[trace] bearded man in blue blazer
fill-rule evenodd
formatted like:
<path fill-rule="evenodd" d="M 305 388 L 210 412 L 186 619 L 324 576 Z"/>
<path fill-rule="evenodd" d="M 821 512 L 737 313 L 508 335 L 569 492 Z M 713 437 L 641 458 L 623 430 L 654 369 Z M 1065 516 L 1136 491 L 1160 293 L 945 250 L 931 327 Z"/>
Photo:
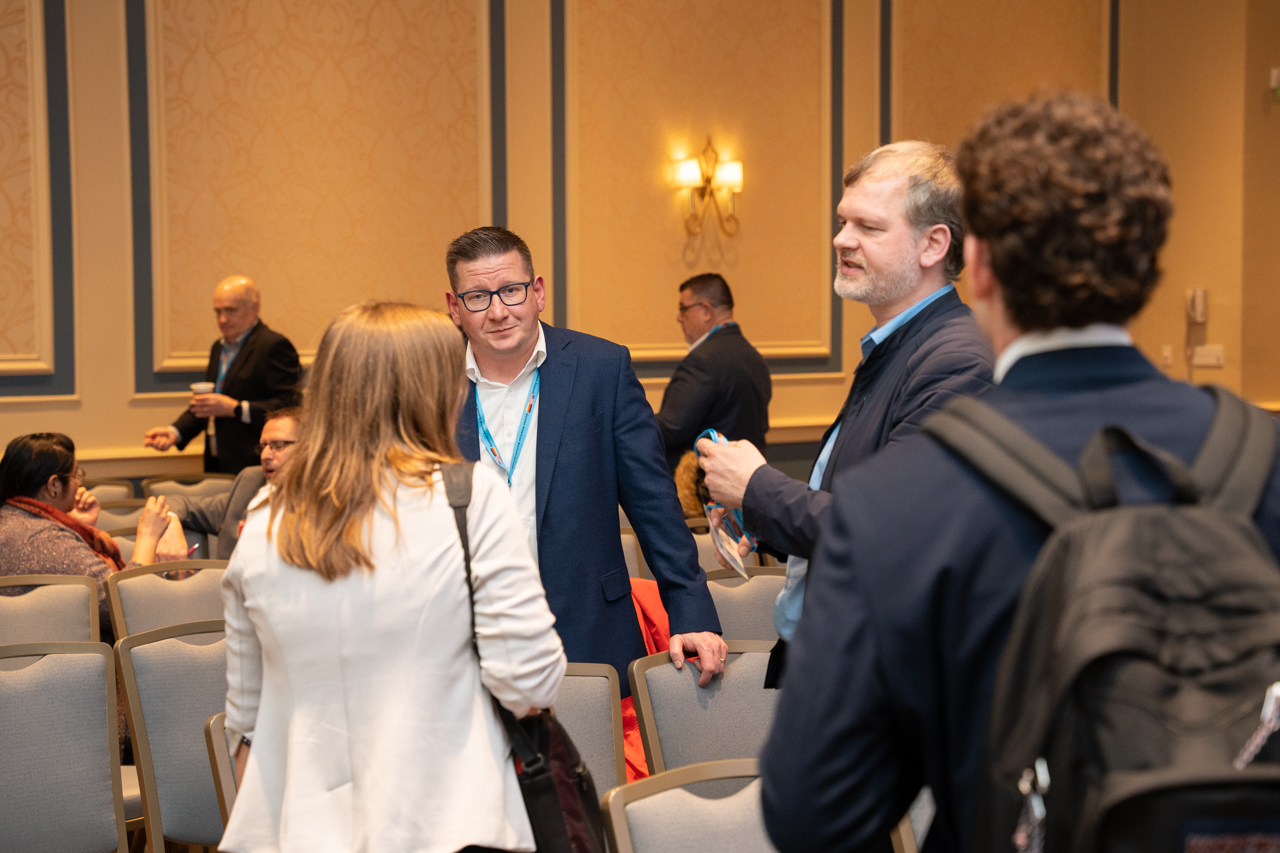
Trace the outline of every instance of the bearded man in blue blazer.
<path fill-rule="evenodd" d="M 660 431 L 624 347 L 583 333 L 546 326 L 537 319 L 545 304 L 544 281 L 534 273 L 530 250 L 522 238 L 503 228 L 482 226 L 452 241 L 445 256 L 451 289 L 446 295 L 450 314 L 466 336 L 468 389 L 455 434 L 463 456 L 492 468 L 511 487 L 569 661 L 607 663 L 618 671 L 624 698 L 630 693 L 625 670 L 631 661 L 646 655 L 622 548 L 617 508 L 620 503 L 634 528 L 668 614 L 671 633 L 670 656 L 678 667 L 696 656 L 703 686 L 723 670 L 727 651 L 711 596 L 667 466 Z"/>

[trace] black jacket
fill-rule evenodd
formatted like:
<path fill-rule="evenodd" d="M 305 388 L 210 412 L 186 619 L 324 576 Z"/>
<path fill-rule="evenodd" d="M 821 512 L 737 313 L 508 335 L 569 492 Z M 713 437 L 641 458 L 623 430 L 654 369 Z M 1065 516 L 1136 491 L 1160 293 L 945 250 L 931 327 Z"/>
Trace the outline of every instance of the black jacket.
<path fill-rule="evenodd" d="M 206 443 L 204 458 L 204 470 L 236 474 L 246 467 L 258 464 L 258 458 L 254 451 L 269 412 L 298 404 L 301 373 L 299 357 L 292 343 L 260 322 L 249 332 L 224 379 L 222 393 L 239 401 L 249 400 L 250 406 L 250 423 L 243 423 L 239 417 L 216 419 L 219 456 L 213 458 Z M 195 417 L 188 409 L 173 424 L 180 436 L 177 446 L 180 450 L 205 429 L 206 420 Z M 216 382 L 222 346 L 221 338 L 213 344 L 206 370 L 206 381 Z"/>
<path fill-rule="evenodd" d="M 668 466 L 673 472 L 685 452 L 692 449 L 697 435 L 709 428 L 714 428 L 731 440 L 749 440 L 763 452 L 768 428 L 768 407 L 771 396 L 771 377 L 764 359 L 744 337 L 736 323 L 713 333 L 678 364 L 666 389 L 657 419 L 664 441 Z"/>
<path fill-rule="evenodd" d="M 810 558 L 820 523 L 831 503 L 830 489 L 833 478 L 890 444 L 916 432 L 921 422 L 955 396 L 979 394 L 991 386 L 994 359 L 990 346 L 955 291 L 938 298 L 873 349 L 869 357 L 858 367 L 841 415 L 823 435 L 822 445 L 838 423 L 841 427 L 818 491 L 769 466 L 762 466 L 751 477 L 743 500 L 746 527 L 775 552 Z"/>

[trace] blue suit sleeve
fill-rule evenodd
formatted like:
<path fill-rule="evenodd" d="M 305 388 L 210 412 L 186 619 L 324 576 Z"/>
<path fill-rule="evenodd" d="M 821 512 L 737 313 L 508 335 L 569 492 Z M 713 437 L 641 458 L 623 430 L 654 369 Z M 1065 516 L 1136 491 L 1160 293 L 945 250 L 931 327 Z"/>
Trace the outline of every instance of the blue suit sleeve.
<path fill-rule="evenodd" d="M 809 575 L 804 615 L 788 653 L 788 661 L 773 727 L 761 757 L 764 818 L 770 837 L 782 853 L 806 851 L 855 851 L 890 850 L 889 833 L 905 812 L 915 791 L 905 775 L 900 736 L 895 726 L 890 694 L 879 666 L 874 614 L 857 580 L 852 560 L 852 535 L 844 513 L 851 503 L 848 489 L 837 495 L 822 531 Z"/>
<path fill-rule="evenodd" d="M 714 604 L 706 585 L 705 574 L 699 566 L 696 544 L 685 521 L 673 480 L 667 468 L 661 435 L 656 419 L 624 349 L 619 367 L 618 394 L 612 423 L 620 502 L 637 535 L 646 561 L 657 581 L 661 598 L 668 615 L 671 634 L 721 630 Z"/>

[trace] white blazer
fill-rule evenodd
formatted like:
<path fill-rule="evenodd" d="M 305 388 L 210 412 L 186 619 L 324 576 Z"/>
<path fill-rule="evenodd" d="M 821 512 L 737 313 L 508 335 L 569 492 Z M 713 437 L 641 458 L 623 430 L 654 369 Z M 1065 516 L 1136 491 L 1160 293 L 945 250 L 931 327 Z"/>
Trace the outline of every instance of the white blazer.
<path fill-rule="evenodd" d="M 399 486 L 395 496 L 398 524 L 380 507 L 374 516 L 369 548 L 375 570 L 358 569 L 333 582 L 284 562 L 268 534 L 268 509 L 252 509 L 223 581 L 228 661 L 227 729 L 253 739 L 246 774 L 219 849 L 231 853 L 266 851 L 433 851 L 452 853 L 468 845 L 532 852 L 534 845 L 505 735 L 490 699 L 490 693 L 517 716 L 553 704 L 567 664 L 514 501 L 496 475 L 476 465 L 468 519 L 480 664 L 472 651 L 470 612 L 460 540 L 438 473 L 431 492 Z"/>

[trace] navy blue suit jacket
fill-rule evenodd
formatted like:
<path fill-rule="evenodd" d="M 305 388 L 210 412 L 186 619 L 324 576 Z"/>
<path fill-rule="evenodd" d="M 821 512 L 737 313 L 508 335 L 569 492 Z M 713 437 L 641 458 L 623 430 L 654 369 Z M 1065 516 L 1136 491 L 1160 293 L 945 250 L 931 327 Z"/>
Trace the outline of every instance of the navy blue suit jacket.
<path fill-rule="evenodd" d="M 773 729 L 762 755 L 763 799 L 767 828 L 780 851 L 889 850 L 888 834 L 923 784 L 931 785 L 939 810 L 924 845 L 927 852 L 965 850 L 973 792 L 998 661 L 1025 578 L 1050 530 L 1041 520 L 1010 500 L 929 437 L 917 435 L 891 447 L 836 480 L 833 501 L 810 569 L 805 610 L 794 640 Z M 1216 410 L 1210 393 L 1164 377 L 1132 347 L 1099 347 L 1025 356 L 984 399 L 1074 465 L 1087 440 L 1102 426 L 1116 424 L 1191 463 Z M 1148 471 L 1117 459 L 1116 477 L 1122 504 L 1169 499 L 1168 487 Z M 1280 461 L 1254 518 L 1272 550 L 1280 555 Z"/>
<path fill-rule="evenodd" d="M 746 527 L 776 553 L 810 558 L 821 521 L 830 506 L 830 489 L 835 477 L 889 445 L 917 432 L 920 423 L 956 396 L 982 393 L 991 383 L 993 360 L 991 349 L 972 318 L 970 310 L 954 291 L 943 295 L 882 341 L 856 369 L 854 380 L 839 417 L 823 435 L 820 446 L 824 446 L 837 425 L 841 426 L 818 490 L 769 466 L 761 466 L 751 476 L 742 502 Z"/>
<path fill-rule="evenodd" d="M 590 335 L 543 325 L 548 355 L 540 368 L 536 462 L 536 517 L 539 564 L 544 587 L 569 661 L 610 663 L 619 673 L 623 696 L 630 695 L 625 669 L 630 662 L 647 654 L 631 596 L 630 580 L 620 541 L 619 502 L 634 528 L 668 614 L 672 634 L 721 630 L 715 608 L 666 463 L 661 436 L 652 410 L 635 375 L 627 348 Z M 455 433 L 462 456 L 474 461 L 480 458 L 475 387 L 472 382 Z"/>

